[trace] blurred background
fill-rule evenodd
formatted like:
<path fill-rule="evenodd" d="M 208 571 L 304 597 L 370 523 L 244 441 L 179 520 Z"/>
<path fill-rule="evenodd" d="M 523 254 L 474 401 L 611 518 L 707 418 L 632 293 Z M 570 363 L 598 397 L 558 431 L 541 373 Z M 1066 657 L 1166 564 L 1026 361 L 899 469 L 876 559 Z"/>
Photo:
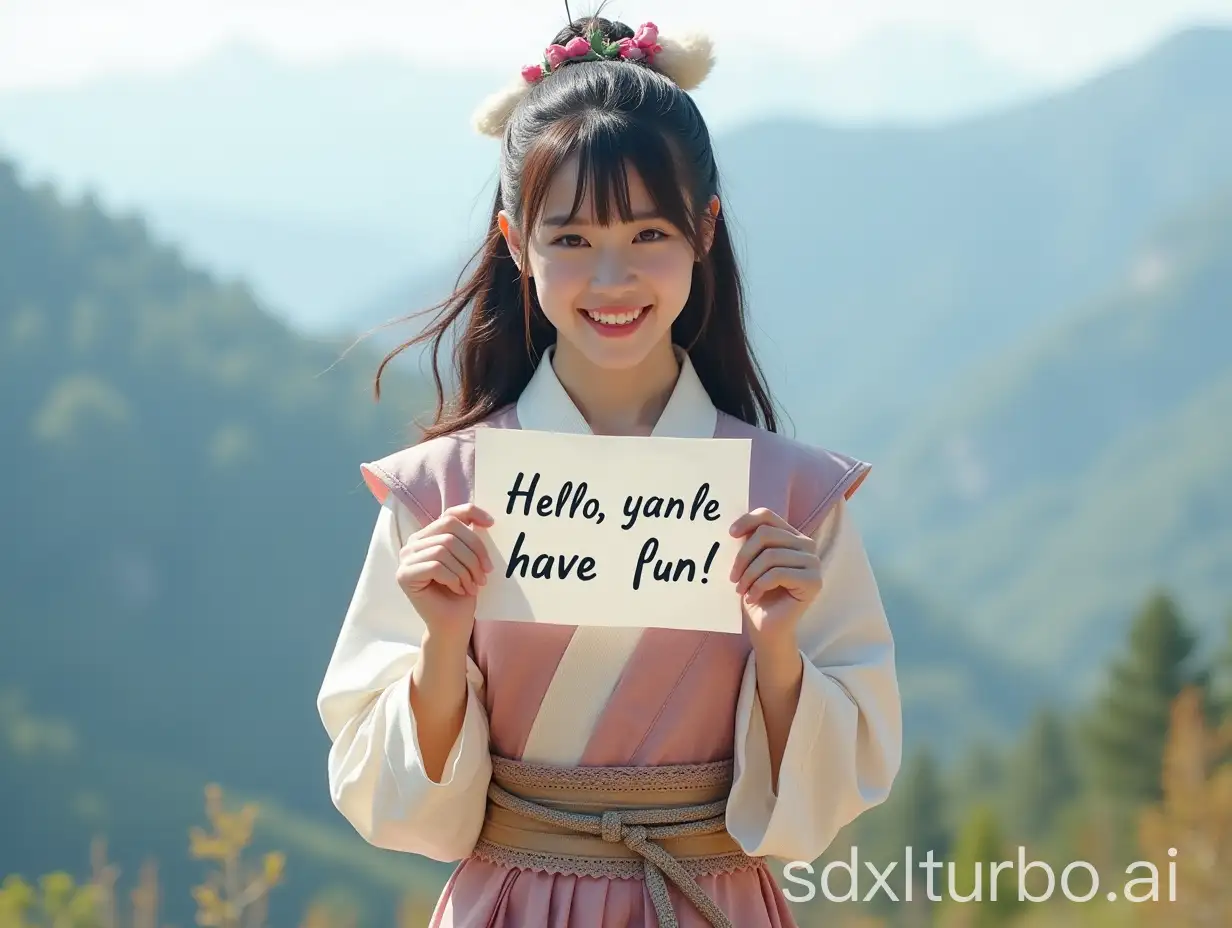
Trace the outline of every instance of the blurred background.
<path fill-rule="evenodd" d="M 617 1 L 605 14 L 674 31 L 699 25 L 715 35 L 720 65 L 696 97 L 710 120 L 727 189 L 724 206 L 745 262 L 757 345 L 794 435 L 875 462 L 855 505 L 897 634 L 908 756 L 891 800 L 842 833 L 826 860 L 861 860 L 856 902 L 796 904 L 802 926 L 1232 925 L 1232 243 L 1232 0 L 1083 0 L 713 4 L 697 0 Z M 497 145 L 470 132 L 470 110 L 533 59 L 565 20 L 561 4 L 462 0 L 440 5 L 209 0 L 0 0 L 0 746 L 0 926 L 422 926 L 451 866 L 368 848 L 330 805 L 316 693 L 361 564 L 375 512 L 357 467 L 406 443 L 434 396 L 416 357 L 400 358 L 376 405 L 371 381 L 382 352 L 411 329 L 374 327 L 442 299 L 476 243 L 494 188 Z M 903 899 L 905 846 L 954 862 L 954 896 L 971 892 L 979 860 L 1088 862 L 1105 878 L 1091 903 L 1015 904 L 1016 870 L 996 903 L 986 901 L 929 903 L 920 869 L 910 904 Z M 1160 905 L 1104 901 L 1138 859 L 1160 868 Z M 873 888 L 865 859 L 892 871 L 898 902 Z M 1167 848 L 1178 848 L 1170 903 Z"/>

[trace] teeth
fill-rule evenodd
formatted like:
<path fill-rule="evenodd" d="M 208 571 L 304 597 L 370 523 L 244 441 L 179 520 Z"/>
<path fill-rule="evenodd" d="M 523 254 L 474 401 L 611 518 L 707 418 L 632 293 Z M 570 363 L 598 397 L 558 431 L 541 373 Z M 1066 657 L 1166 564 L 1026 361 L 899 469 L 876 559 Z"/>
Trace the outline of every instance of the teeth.
<path fill-rule="evenodd" d="M 609 314 L 602 314 L 589 310 L 584 310 L 590 318 L 597 322 L 610 325 L 624 325 L 632 322 L 639 318 L 643 311 L 643 307 L 633 311 L 613 315 Z"/>

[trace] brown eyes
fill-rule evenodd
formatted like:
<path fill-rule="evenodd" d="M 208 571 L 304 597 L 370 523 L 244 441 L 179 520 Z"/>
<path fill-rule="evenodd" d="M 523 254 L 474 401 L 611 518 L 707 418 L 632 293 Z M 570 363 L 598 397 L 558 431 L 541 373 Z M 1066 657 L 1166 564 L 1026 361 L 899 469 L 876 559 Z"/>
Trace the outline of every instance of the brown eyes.
<path fill-rule="evenodd" d="M 564 234 L 551 241 L 553 245 L 561 245 L 567 248 L 574 248 L 581 247 L 586 244 L 585 238 L 577 234 Z M 645 243 L 666 239 L 667 234 L 657 229 L 647 229 L 639 232 L 634 238 L 634 242 Z"/>

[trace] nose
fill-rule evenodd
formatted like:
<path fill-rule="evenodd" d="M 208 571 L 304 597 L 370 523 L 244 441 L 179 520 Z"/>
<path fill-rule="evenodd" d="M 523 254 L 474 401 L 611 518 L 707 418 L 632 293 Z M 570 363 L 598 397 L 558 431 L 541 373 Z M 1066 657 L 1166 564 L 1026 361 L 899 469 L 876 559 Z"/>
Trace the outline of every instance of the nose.
<path fill-rule="evenodd" d="M 597 291 L 606 292 L 627 290 L 634 283 L 635 277 L 632 268 L 619 249 L 603 249 L 596 255 L 591 278 L 591 287 Z"/>

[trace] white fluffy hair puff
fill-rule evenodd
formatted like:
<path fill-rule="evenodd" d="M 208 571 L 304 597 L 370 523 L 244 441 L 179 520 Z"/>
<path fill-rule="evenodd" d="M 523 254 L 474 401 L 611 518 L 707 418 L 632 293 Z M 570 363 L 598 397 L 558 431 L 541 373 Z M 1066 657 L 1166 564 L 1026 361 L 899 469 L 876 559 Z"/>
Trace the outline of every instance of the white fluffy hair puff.
<path fill-rule="evenodd" d="M 702 84 L 714 66 L 713 42 L 707 35 L 700 33 L 687 33 L 677 37 L 660 34 L 658 40 L 661 50 L 655 55 L 652 67 L 670 79 L 685 91 L 694 90 Z M 472 127 L 480 134 L 498 139 L 502 137 L 508 120 L 517 105 L 533 86 L 520 76 L 506 87 L 487 98 L 475 111 L 472 118 Z"/>

